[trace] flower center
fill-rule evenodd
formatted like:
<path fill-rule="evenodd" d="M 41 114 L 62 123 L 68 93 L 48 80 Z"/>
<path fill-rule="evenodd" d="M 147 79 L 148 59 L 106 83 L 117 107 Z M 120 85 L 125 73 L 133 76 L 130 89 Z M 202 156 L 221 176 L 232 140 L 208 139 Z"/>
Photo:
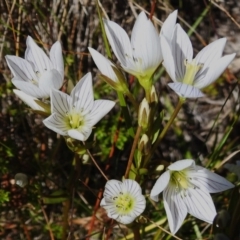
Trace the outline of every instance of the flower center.
<path fill-rule="evenodd" d="M 128 193 L 124 193 L 120 192 L 121 193 L 117 196 L 113 197 L 114 203 L 116 207 L 117 213 L 121 215 L 123 215 L 127 214 L 133 210 L 136 201 L 134 197 Z"/>
<path fill-rule="evenodd" d="M 189 60 L 185 60 L 184 63 L 186 67 L 186 71 L 183 79 L 183 83 L 191 85 L 193 85 L 195 77 L 197 73 L 203 66 L 202 64 L 196 64 L 195 60 L 193 60 L 190 62 L 187 61 Z"/>
<path fill-rule="evenodd" d="M 67 113 L 68 121 L 69 125 L 71 129 L 78 129 L 82 126 L 84 125 L 84 119 L 82 115 L 78 113 L 74 112 L 70 113 Z"/>
<path fill-rule="evenodd" d="M 171 174 L 171 180 L 170 180 L 172 184 L 174 184 L 177 190 L 181 190 L 183 189 L 185 190 L 191 186 L 191 183 L 190 183 L 188 178 L 187 177 L 185 172 L 181 171 L 173 171 Z"/>

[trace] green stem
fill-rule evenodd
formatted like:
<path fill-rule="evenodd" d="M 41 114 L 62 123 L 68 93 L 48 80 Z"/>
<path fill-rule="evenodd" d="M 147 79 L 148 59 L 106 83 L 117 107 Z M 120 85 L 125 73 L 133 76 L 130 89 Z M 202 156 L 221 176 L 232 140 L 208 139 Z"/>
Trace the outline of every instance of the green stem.
<path fill-rule="evenodd" d="M 129 90 L 127 93 L 126 91 L 126 96 L 128 97 L 130 101 L 133 105 L 137 113 L 139 107 L 137 102 L 136 101 L 134 97 Z"/>
<path fill-rule="evenodd" d="M 128 162 L 127 168 L 125 174 L 125 179 L 127 179 L 129 175 L 129 174 L 132 164 L 134 156 L 134 153 L 139 139 L 141 131 L 141 127 L 139 125 L 134 139 L 134 140 L 131 151 Z"/>
<path fill-rule="evenodd" d="M 145 161 L 144 159 L 144 163 L 143 167 L 146 167 L 153 154 L 166 134 L 170 127 L 177 115 L 185 101 L 185 99 L 180 97 L 177 105 L 173 113 L 167 123 L 163 129 L 161 133 L 158 137 L 158 138 L 155 142 L 149 154 L 147 155 Z"/>
<path fill-rule="evenodd" d="M 122 109 L 125 121 L 129 132 L 132 137 L 134 137 L 134 131 L 132 125 L 131 126 L 132 121 L 126 102 L 122 93 L 118 92 L 117 92 L 119 100 L 120 105 Z"/>

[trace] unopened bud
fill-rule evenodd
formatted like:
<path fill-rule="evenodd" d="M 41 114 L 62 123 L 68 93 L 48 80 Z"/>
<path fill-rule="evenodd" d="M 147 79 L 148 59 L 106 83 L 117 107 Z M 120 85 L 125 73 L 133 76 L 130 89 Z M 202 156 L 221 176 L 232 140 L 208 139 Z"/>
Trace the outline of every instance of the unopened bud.
<path fill-rule="evenodd" d="M 138 145 L 138 150 L 144 154 L 147 154 L 149 151 L 150 146 L 149 143 L 149 139 L 147 135 L 145 134 L 143 134 L 140 141 Z"/>
<path fill-rule="evenodd" d="M 148 126 L 150 110 L 148 102 L 147 101 L 145 97 L 140 104 L 139 107 L 138 122 L 139 126 L 140 126 L 144 129 L 146 129 Z"/>
<path fill-rule="evenodd" d="M 155 87 L 154 86 L 153 84 L 151 89 L 150 100 L 152 104 L 153 102 L 156 103 L 158 102 L 158 98 Z"/>

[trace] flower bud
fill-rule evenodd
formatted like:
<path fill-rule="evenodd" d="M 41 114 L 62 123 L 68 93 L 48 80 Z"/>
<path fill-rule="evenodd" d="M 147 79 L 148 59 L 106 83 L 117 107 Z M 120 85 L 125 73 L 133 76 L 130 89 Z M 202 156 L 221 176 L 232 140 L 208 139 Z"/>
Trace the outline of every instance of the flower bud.
<path fill-rule="evenodd" d="M 146 129 L 148 126 L 150 111 L 149 105 L 145 97 L 140 104 L 139 106 L 138 121 L 139 126 L 140 126 L 144 129 Z"/>
<path fill-rule="evenodd" d="M 155 102 L 153 103 L 158 103 L 158 98 L 155 87 L 154 86 L 153 84 L 152 86 L 150 95 L 150 99 L 151 103 Z"/>
<path fill-rule="evenodd" d="M 147 154 L 148 153 L 150 148 L 149 143 L 149 139 L 147 135 L 145 134 L 143 134 L 140 141 L 138 145 L 138 150 L 144 154 Z"/>

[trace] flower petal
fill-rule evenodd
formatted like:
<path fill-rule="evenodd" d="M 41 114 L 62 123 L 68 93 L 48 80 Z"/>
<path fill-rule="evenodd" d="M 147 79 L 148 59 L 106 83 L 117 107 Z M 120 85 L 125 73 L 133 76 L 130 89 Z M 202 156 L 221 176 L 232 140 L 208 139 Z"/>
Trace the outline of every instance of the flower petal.
<path fill-rule="evenodd" d="M 66 94 L 60 91 L 56 90 L 52 90 L 51 93 L 51 111 L 52 113 L 56 113 L 64 118 L 68 113 L 70 110 L 70 99 L 69 95 Z"/>
<path fill-rule="evenodd" d="M 67 132 L 69 128 L 65 119 L 61 116 L 55 113 L 51 113 L 53 114 L 44 120 L 43 121 L 44 125 L 48 128 L 60 134 L 60 135 L 67 136 Z"/>
<path fill-rule="evenodd" d="M 117 24 L 112 21 L 106 20 L 104 20 L 104 24 L 107 36 L 108 39 L 114 53 L 122 65 L 123 67 L 127 67 L 128 65 L 126 58 L 127 55 L 128 60 L 133 64 L 132 47 L 128 36 L 124 29 L 122 28 Z"/>
<path fill-rule="evenodd" d="M 93 126 L 100 120 L 114 107 L 115 103 L 115 102 L 108 100 L 95 100 L 91 112 L 86 116 L 88 120 L 87 120 L 89 125 Z"/>
<path fill-rule="evenodd" d="M 47 95 L 46 94 L 43 90 L 39 89 L 39 87 L 31 83 L 16 79 L 16 81 L 13 77 L 12 81 L 13 85 L 17 88 L 24 92 L 30 96 L 37 98 L 44 98 L 49 96 Z"/>
<path fill-rule="evenodd" d="M 185 160 L 180 160 L 175 162 L 169 166 L 168 167 L 169 170 L 174 171 L 179 171 L 183 170 L 192 166 L 195 166 L 195 161 L 191 159 L 183 159 Z"/>
<path fill-rule="evenodd" d="M 171 48 L 169 44 L 163 35 L 160 40 L 161 42 L 161 46 L 163 58 L 163 65 L 166 69 L 167 72 L 172 80 L 172 81 L 176 82 L 177 81 L 175 75 L 175 63 L 173 57 Z"/>
<path fill-rule="evenodd" d="M 191 177 L 191 181 L 193 184 L 201 189 L 210 193 L 215 193 L 227 190 L 234 187 L 234 185 L 230 182 L 228 181 L 224 178 L 200 166 L 196 166 L 196 170 L 198 171 L 190 171 L 188 174 L 189 177 Z"/>
<path fill-rule="evenodd" d="M 93 93 L 92 82 L 92 78 L 91 73 L 87 73 L 84 77 L 81 78 L 74 88 L 71 93 L 73 107 L 78 111 L 79 111 L 83 112 L 82 113 L 83 116 L 85 112 L 90 112 L 93 106 L 94 98 Z"/>
<path fill-rule="evenodd" d="M 116 219 L 117 221 L 123 224 L 129 224 L 133 222 L 137 216 L 136 215 L 131 213 L 132 214 L 124 215 L 119 215 L 118 219 L 117 217 Z"/>
<path fill-rule="evenodd" d="M 150 197 L 152 200 L 157 202 L 159 200 L 158 196 L 167 186 L 169 182 L 170 178 L 170 173 L 171 172 L 167 171 L 163 173 L 158 179 L 154 185 L 150 193 Z"/>
<path fill-rule="evenodd" d="M 176 192 L 176 189 L 171 187 L 167 187 L 163 192 L 163 195 L 165 211 L 166 211 L 169 225 L 169 227 L 172 233 L 175 234 L 178 230 L 183 222 L 187 214 L 187 209 L 181 197 L 179 192 Z"/>
<path fill-rule="evenodd" d="M 173 33 L 175 25 L 176 25 L 177 16 L 178 12 L 176 9 L 175 11 L 174 11 L 170 14 L 169 15 L 167 18 L 164 22 L 161 29 L 159 37 L 164 36 L 168 42 L 170 42 L 172 38 Z"/>
<path fill-rule="evenodd" d="M 170 83 L 167 85 L 181 97 L 186 98 L 195 98 L 204 97 L 204 95 L 198 88 L 191 85 L 186 84 L 178 82 L 174 82 L 176 83 Z"/>
<path fill-rule="evenodd" d="M 82 128 L 81 130 L 73 129 L 68 130 L 68 134 L 71 138 L 76 139 L 80 141 L 86 141 L 90 135 L 92 131 L 92 129 L 90 128 L 84 128 L 84 131 Z"/>
<path fill-rule="evenodd" d="M 63 80 L 61 75 L 57 70 L 53 69 L 49 71 L 44 71 L 39 79 L 39 87 L 45 94 L 45 96 L 43 97 L 48 98 L 50 95 L 50 91 L 53 89 L 57 89 L 61 88 L 62 84 L 63 84 Z"/>
<path fill-rule="evenodd" d="M 115 196 L 119 195 L 120 191 L 121 193 L 122 187 L 122 182 L 117 180 L 108 180 L 105 186 L 104 194 L 103 192 L 104 197 L 111 198 L 115 197 Z"/>
<path fill-rule="evenodd" d="M 214 218 L 216 215 L 216 211 L 211 197 L 209 193 L 200 189 L 196 188 L 189 188 L 184 198 L 185 203 L 189 213 L 193 216 L 209 223 L 212 223 Z"/>
<path fill-rule="evenodd" d="M 95 63 L 97 67 L 102 74 L 106 76 L 112 80 L 116 82 L 118 82 L 118 79 L 112 68 L 113 64 L 106 58 L 101 54 L 92 48 L 88 47 L 89 52 L 90 52 Z"/>
<path fill-rule="evenodd" d="M 30 36 L 27 37 L 26 45 L 27 43 L 27 48 L 25 52 L 25 59 L 33 64 L 34 68 L 34 71 L 42 73 L 44 71 L 48 71 L 52 69 L 52 64 L 50 60 L 43 50 L 38 46 Z"/>
<path fill-rule="evenodd" d="M 185 60 L 191 61 L 193 56 L 193 51 L 191 42 L 187 34 L 186 33 L 179 24 L 176 24 L 176 25 L 172 39 L 171 43 L 172 51 L 173 58 L 175 62 L 175 72 L 176 80 L 178 81 L 182 81 L 185 74 L 186 67 L 185 66 Z"/>
<path fill-rule="evenodd" d="M 150 76 L 151 76 L 156 69 L 158 67 L 162 60 L 161 48 L 158 34 L 155 28 L 150 19 L 149 20 L 143 11 L 142 11 L 137 18 L 137 19 L 134 25 L 131 36 L 131 43 L 133 51 L 133 56 L 137 61 L 141 61 L 141 69 L 138 70 L 142 72 L 144 73 L 146 70 Z"/>
<path fill-rule="evenodd" d="M 196 82 L 198 78 L 201 78 L 202 73 L 204 73 L 206 69 L 208 69 L 210 65 L 216 61 L 221 58 L 224 47 L 226 43 L 226 38 L 221 38 L 211 43 L 205 47 L 199 52 L 195 58 L 195 63 L 198 64 L 202 64 L 203 66 L 195 76 Z"/>
<path fill-rule="evenodd" d="M 8 65 L 15 79 L 23 80 L 29 82 L 33 81 L 31 80 L 38 81 L 38 79 L 34 71 L 33 70 L 32 66 L 29 62 L 22 58 L 15 56 L 8 55 L 5 57 Z"/>
<path fill-rule="evenodd" d="M 227 67 L 231 62 L 234 58 L 236 54 L 234 53 L 235 54 L 226 55 L 215 62 L 211 65 L 210 65 L 208 70 L 204 77 L 198 79 L 194 81 L 194 86 L 201 89 L 209 85 L 213 82 L 224 72 Z"/>
<path fill-rule="evenodd" d="M 38 99 L 33 97 L 29 95 L 28 95 L 22 91 L 15 89 L 13 91 L 20 99 L 34 110 L 45 112 L 45 109 L 41 106 L 38 104 L 37 103 Z"/>
<path fill-rule="evenodd" d="M 130 192 L 132 196 L 136 197 L 141 194 L 142 194 L 142 190 L 139 184 L 135 181 L 131 179 L 125 179 L 124 181 L 123 179 L 122 187 L 122 191 L 125 192 Z"/>
<path fill-rule="evenodd" d="M 62 53 L 62 49 L 61 45 L 59 41 L 56 41 L 52 46 L 49 54 L 50 56 L 50 58 L 54 68 L 61 74 L 63 80 L 64 76 L 64 66 Z"/>

